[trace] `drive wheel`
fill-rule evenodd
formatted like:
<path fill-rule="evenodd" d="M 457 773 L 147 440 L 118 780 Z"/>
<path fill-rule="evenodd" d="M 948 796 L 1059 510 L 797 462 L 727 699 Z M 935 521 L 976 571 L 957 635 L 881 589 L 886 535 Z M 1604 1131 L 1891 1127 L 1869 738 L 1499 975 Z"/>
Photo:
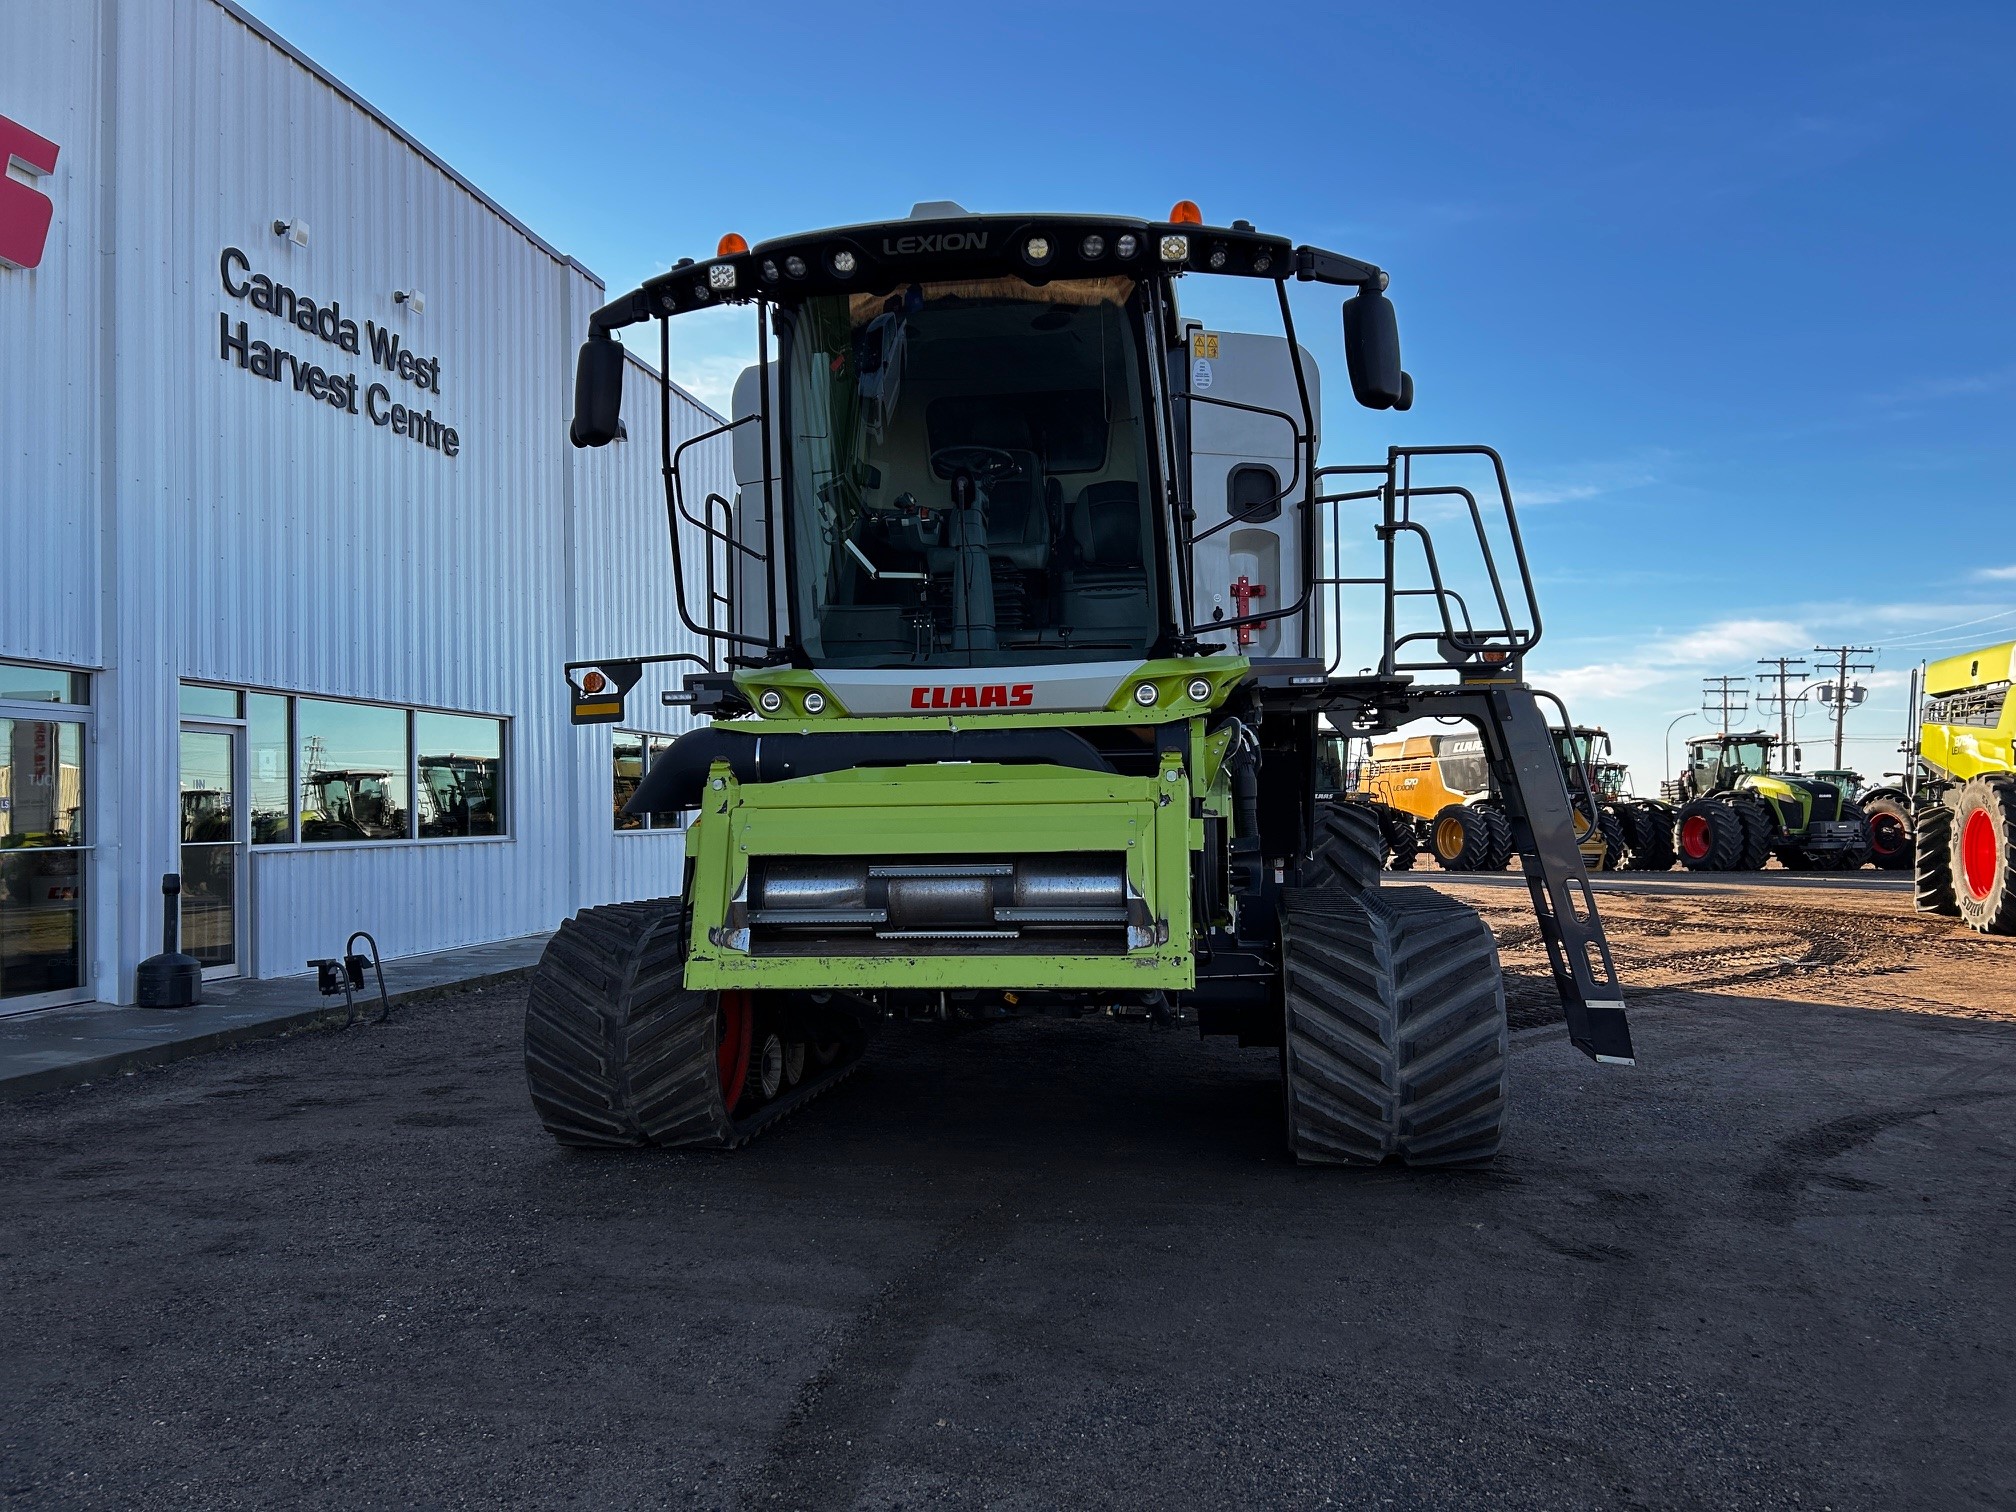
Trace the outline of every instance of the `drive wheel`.
<path fill-rule="evenodd" d="M 1743 827 L 1744 842 L 1740 859 L 1735 869 L 1753 871 L 1762 869 L 1770 857 L 1774 825 L 1769 811 L 1757 800 L 1739 798 L 1730 805 Z"/>
<path fill-rule="evenodd" d="M 1438 812 L 1431 824 L 1430 847 L 1439 866 L 1448 871 L 1475 871 L 1484 869 L 1491 851 L 1494 832 L 1487 815 L 1489 811 L 1479 807 L 1451 803 Z"/>
<path fill-rule="evenodd" d="M 1837 806 L 1838 819 L 1857 825 L 1857 839 L 1842 852 L 1838 852 L 1834 868 L 1847 871 L 1859 870 L 1871 860 L 1873 849 L 1868 815 L 1858 804 L 1845 799 Z"/>
<path fill-rule="evenodd" d="M 1678 858 L 1685 869 L 1699 871 L 1725 871 L 1739 869 L 1745 846 L 1745 831 L 1742 821 L 1731 806 L 1713 798 L 1692 799 L 1681 808 L 1677 824 Z"/>
<path fill-rule="evenodd" d="M 1489 847 L 1478 869 L 1502 873 L 1511 860 L 1514 850 L 1510 818 L 1500 808 L 1479 806 L 1478 810 L 1489 830 Z"/>
<path fill-rule="evenodd" d="M 771 1033 L 752 993 L 691 991 L 684 986 L 685 910 L 677 901 L 590 908 L 564 923 L 549 943 L 528 987 L 523 1054 L 531 1100 L 542 1123 L 562 1144 L 596 1147 L 741 1145 L 854 1069 L 862 1042 L 858 1026 L 835 1013 L 821 1031 L 843 1046 L 820 1076 L 781 1096 L 767 1087 L 762 1064 Z"/>
<path fill-rule="evenodd" d="M 1977 777 L 1964 784 L 1954 797 L 1950 868 L 1958 911 L 1962 921 L 1977 932 L 2003 935 L 2016 934 L 2016 779 Z"/>
<path fill-rule="evenodd" d="M 1288 889 L 1281 894 L 1285 1013 L 1281 1068 L 1288 1145 L 1301 1163 L 1374 1165 L 1392 1156 L 1414 1166 L 1482 1164 L 1493 1157 L 1503 1137 L 1509 1047 L 1503 981 L 1493 935 L 1473 909 L 1426 888 L 1389 888 L 1355 895 L 1340 889 Z"/>
<path fill-rule="evenodd" d="M 1381 804 L 1378 808 L 1388 854 L 1388 864 L 1393 871 L 1409 871 L 1416 865 L 1420 849 L 1420 841 L 1413 815 Z"/>
<path fill-rule="evenodd" d="M 1599 864 L 1599 870 L 1607 872 L 1624 870 L 1629 843 L 1623 822 L 1617 811 L 1605 807 L 1599 814 L 1599 830 L 1604 843 L 1604 854 Z"/>
<path fill-rule="evenodd" d="M 1379 816 L 1366 804 L 1334 799 L 1318 801 L 1314 837 L 1310 855 L 1301 870 L 1306 885 L 1361 891 L 1378 886 L 1386 847 Z"/>
<path fill-rule="evenodd" d="M 1879 870 L 1906 870 L 1913 866 L 1913 839 L 1910 813 L 1900 801 L 1889 798 L 1874 798 L 1865 807 L 1869 827 L 1871 858 Z"/>
<path fill-rule="evenodd" d="M 1645 804 L 1634 805 L 1638 821 L 1636 838 L 1633 842 L 1627 866 L 1630 871 L 1666 871 L 1672 867 L 1676 859 L 1673 832 L 1673 817 L 1669 811 Z"/>
<path fill-rule="evenodd" d="M 1913 828 L 1914 860 L 1914 905 L 1917 913 L 1944 916 L 1959 915 L 1952 868 L 1953 812 L 1941 802 L 1934 801 L 1919 808 Z"/>

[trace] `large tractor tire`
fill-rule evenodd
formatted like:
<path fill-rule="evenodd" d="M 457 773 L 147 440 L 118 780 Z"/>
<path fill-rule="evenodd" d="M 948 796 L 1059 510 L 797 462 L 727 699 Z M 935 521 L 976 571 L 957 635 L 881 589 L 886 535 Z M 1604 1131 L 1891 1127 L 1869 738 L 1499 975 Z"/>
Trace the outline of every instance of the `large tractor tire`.
<path fill-rule="evenodd" d="M 1412 1166 L 1474 1165 L 1489 1161 L 1500 1146 L 1505 1118 L 1509 1045 L 1503 980 L 1493 935 L 1474 910 L 1429 888 L 1387 888 L 1356 895 L 1340 889 L 1288 889 L 1281 894 L 1285 1012 L 1281 1067 L 1288 1145 L 1302 1163 L 1374 1165 L 1394 1156 Z"/>
<path fill-rule="evenodd" d="M 1917 913 L 1950 917 L 1959 915 L 1952 865 L 1953 811 L 1936 801 L 1918 808 L 1913 827 L 1914 859 L 1914 906 Z"/>
<path fill-rule="evenodd" d="M 1479 810 L 1490 831 L 1489 848 L 1479 869 L 1496 872 L 1504 871 L 1515 853 L 1510 817 L 1496 807 L 1479 806 Z"/>
<path fill-rule="evenodd" d="M 1313 848 L 1301 871 L 1305 885 L 1362 891 L 1378 887 L 1386 850 L 1379 814 L 1366 804 L 1338 799 L 1318 801 Z"/>
<path fill-rule="evenodd" d="M 1870 838 L 1871 832 L 1867 813 L 1855 802 L 1843 800 L 1839 806 L 1838 815 L 1841 820 L 1857 824 L 1859 828 L 1859 840 L 1846 849 L 1835 853 L 1831 864 L 1834 869 L 1846 871 L 1860 870 L 1871 860 L 1873 849 Z"/>
<path fill-rule="evenodd" d="M 1697 798 L 1688 802 L 1681 808 L 1677 823 L 1678 859 L 1686 869 L 1696 871 L 1727 871 L 1741 869 L 1746 847 L 1746 827 L 1733 806 L 1714 798 Z"/>
<path fill-rule="evenodd" d="M 1625 868 L 1630 842 L 1620 815 L 1613 808 L 1603 808 L 1599 815 L 1599 830 L 1604 842 L 1604 853 L 1598 869 L 1606 872 L 1621 871 Z"/>
<path fill-rule="evenodd" d="M 1666 809 L 1643 803 L 1630 805 L 1628 811 L 1635 819 L 1635 832 L 1629 836 L 1630 847 L 1625 869 L 1636 872 L 1670 870 L 1676 860 L 1673 817 Z"/>
<path fill-rule="evenodd" d="M 1491 858 L 1497 848 L 1499 832 L 1493 821 L 1493 811 L 1478 805 L 1449 804 L 1437 813 L 1430 829 L 1430 848 L 1438 864 L 1444 870 L 1465 872 L 1491 869 Z M 1501 856 L 1496 869 L 1502 869 L 1505 860 Z"/>
<path fill-rule="evenodd" d="M 1737 869 L 1748 871 L 1761 870 L 1771 857 L 1775 826 L 1771 811 L 1760 800 L 1737 797 L 1730 804 L 1743 827 L 1744 847 Z"/>
<path fill-rule="evenodd" d="M 1387 847 L 1388 865 L 1393 871 L 1409 871 L 1415 866 L 1421 846 L 1415 820 L 1411 815 L 1389 806 L 1379 805 L 1378 810 Z"/>
<path fill-rule="evenodd" d="M 1871 859 L 1880 870 L 1906 870 L 1912 868 L 1914 851 L 1911 813 L 1903 803 L 1894 798 L 1878 797 L 1870 800 L 1865 807 L 1871 842 Z"/>
<path fill-rule="evenodd" d="M 530 981 L 525 1024 L 525 1064 L 531 1099 L 544 1127 L 564 1145 L 606 1148 L 660 1146 L 739 1147 L 847 1075 L 858 1062 L 861 1038 L 853 1022 L 811 1007 L 786 1008 L 756 994 L 700 992 L 683 986 L 685 911 L 677 901 L 590 908 L 563 924 L 549 943 Z M 824 1061 L 795 1087 L 786 1084 L 791 1045 L 809 1039 Z"/>
<path fill-rule="evenodd" d="M 1955 900 L 1961 920 L 1976 932 L 2001 935 L 2016 934 L 2016 779 L 2001 777 L 1975 777 L 1954 793 L 1950 866 Z"/>

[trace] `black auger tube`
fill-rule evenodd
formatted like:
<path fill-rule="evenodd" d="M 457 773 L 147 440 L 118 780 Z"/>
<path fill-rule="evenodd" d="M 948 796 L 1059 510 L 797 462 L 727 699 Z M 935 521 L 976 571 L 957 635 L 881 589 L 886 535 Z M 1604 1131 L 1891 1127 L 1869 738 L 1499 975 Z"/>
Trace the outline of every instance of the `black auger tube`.
<path fill-rule="evenodd" d="M 739 782 L 773 782 L 862 767 L 896 766 L 947 761 L 1051 765 L 1097 772 L 1115 770 L 1085 738 L 1064 729 L 972 730 L 753 734 L 712 726 L 691 730 L 678 737 L 651 767 L 623 809 L 629 815 L 699 808 L 709 771 L 715 762 L 725 762 Z"/>

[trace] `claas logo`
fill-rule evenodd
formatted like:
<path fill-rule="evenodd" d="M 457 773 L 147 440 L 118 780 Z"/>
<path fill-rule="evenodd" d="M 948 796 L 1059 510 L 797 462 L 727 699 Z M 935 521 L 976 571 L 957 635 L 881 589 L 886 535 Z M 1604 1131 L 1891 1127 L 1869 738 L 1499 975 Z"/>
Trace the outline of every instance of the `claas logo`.
<path fill-rule="evenodd" d="M 1034 684 L 991 684 L 986 685 L 934 686 L 914 686 L 911 692 L 911 707 L 916 710 L 1026 708 L 1034 705 Z"/>

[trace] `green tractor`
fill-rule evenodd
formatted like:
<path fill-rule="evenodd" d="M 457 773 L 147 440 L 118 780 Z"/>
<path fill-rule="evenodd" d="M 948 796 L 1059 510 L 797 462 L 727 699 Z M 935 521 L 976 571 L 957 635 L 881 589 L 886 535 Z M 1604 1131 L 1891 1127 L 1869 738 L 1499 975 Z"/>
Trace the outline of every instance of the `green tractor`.
<path fill-rule="evenodd" d="M 1551 732 L 1575 810 L 1578 833 L 1583 829 L 1593 796 L 1604 851 L 1598 864 L 1601 870 L 1662 871 L 1670 869 L 1675 861 L 1673 807 L 1659 800 L 1637 798 L 1631 789 L 1627 764 L 1610 759 L 1611 739 L 1601 727 L 1555 727 Z"/>
<path fill-rule="evenodd" d="M 1296 336 L 1289 285 L 1345 288 L 1343 345 L 1352 396 L 1375 411 L 1412 404 L 1383 270 L 1248 226 L 1208 226 L 1186 201 L 1164 222 L 1100 215 L 976 215 L 942 202 L 897 219 L 745 243 L 735 236 L 593 312 L 577 371 L 572 441 L 657 446 L 671 528 L 670 603 L 703 650 L 569 663 L 575 721 L 615 724 L 647 661 L 699 664 L 664 700 L 701 715 L 644 773 L 627 811 L 688 814 L 684 869 L 655 901 L 588 909 L 559 928 L 529 986 L 524 1057 L 533 1109 L 558 1141 L 577 1146 L 735 1147 L 759 1136 L 855 1070 L 872 1038 L 916 1022 L 975 1026 L 1035 1014 L 1136 1018 L 1263 1046 L 1280 1080 L 1288 1150 L 1311 1164 L 1470 1165 L 1500 1144 L 1510 1059 L 1504 985 L 1492 933 L 1473 908 L 1429 888 L 1383 886 L 1378 818 L 1361 804 L 1321 800 L 1323 729 L 1363 738 L 1423 718 L 1477 725 L 1518 847 L 1572 1042 L 1599 1062 L 1630 1063 L 1629 1027 L 1539 704 L 1521 672 L 1541 622 L 1502 460 L 1485 447 L 1403 447 L 1364 465 L 1319 466 L 1319 373 Z M 669 422 L 669 388 L 636 369 L 613 333 L 655 321 L 660 374 L 673 376 L 670 327 L 691 311 L 748 308 L 755 356 L 722 427 L 680 439 Z M 1279 308 L 1279 334 L 1212 330 L 1178 308 L 1179 284 L 1225 278 Z M 1476 550 L 1427 539 L 1452 494 L 1469 499 Z M 730 436 L 735 489 L 727 496 L 691 449 Z M 621 415 L 626 381 L 659 411 Z M 1488 580 L 1444 580 L 1458 559 Z"/>
<path fill-rule="evenodd" d="M 1684 868 L 1699 871 L 1747 871 L 1761 869 L 1773 855 L 1790 870 L 1856 870 L 1868 862 L 1872 853 L 1867 817 L 1841 784 L 1814 775 L 1774 772 L 1772 758 L 1778 740 L 1764 731 L 1703 735 L 1687 740 L 1688 765 L 1668 795 L 1680 803 L 1676 827 L 1678 857 Z"/>
<path fill-rule="evenodd" d="M 1860 773 L 1845 769 L 1816 769 L 1810 776 L 1821 781 L 1834 783 L 1864 812 L 1869 828 L 1872 864 L 1879 870 L 1910 870 L 1914 864 L 1914 825 L 1912 789 L 1898 773 L 1884 774 L 1899 781 L 1867 785 Z"/>

